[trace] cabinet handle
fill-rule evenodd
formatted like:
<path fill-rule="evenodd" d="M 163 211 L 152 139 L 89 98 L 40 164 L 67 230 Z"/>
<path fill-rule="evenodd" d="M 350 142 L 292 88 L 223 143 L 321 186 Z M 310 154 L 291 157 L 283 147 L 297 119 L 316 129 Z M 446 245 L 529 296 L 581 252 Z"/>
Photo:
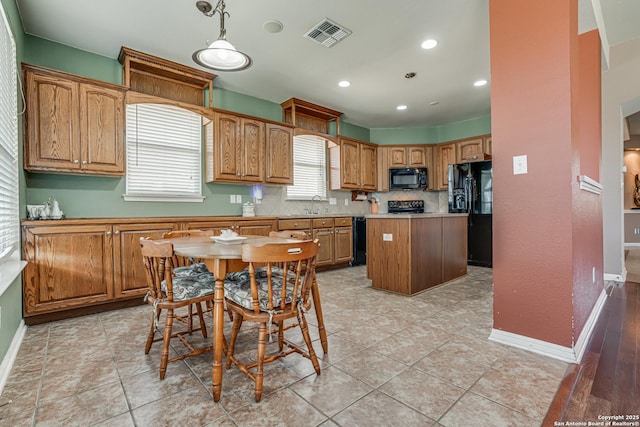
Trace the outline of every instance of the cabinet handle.
<path fill-rule="evenodd" d="M 117 230 L 113 233 L 116 235 L 119 235 L 120 233 L 121 232 Z"/>
<path fill-rule="evenodd" d="M 77 160 L 73 160 L 74 165 L 75 164 L 78 164 L 79 162 L 79 160 L 75 159 Z"/>
<path fill-rule="evenodd" d="M 84 160 L 83 159 L 82 164 L 87 164 L 87 162 L 88 161 Z"/>
<path fill-rule="evenodd" d="M 298 223 L 294 223 L 294 227 L 297 227 L 298 225 Z"/>
<path fill-rule="evenodd" d="M 106 234 L 108 236 L 112 235 L 111 234 L 111 231 L 107 231 Z"/>

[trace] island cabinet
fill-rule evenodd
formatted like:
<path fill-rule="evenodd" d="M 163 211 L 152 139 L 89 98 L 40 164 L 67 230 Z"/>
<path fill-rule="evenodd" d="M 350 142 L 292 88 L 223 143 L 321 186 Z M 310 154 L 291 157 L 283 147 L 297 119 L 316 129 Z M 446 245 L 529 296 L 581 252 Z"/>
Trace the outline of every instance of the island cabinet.
<path fill-rule="evenodd" d="M 388 215 L 367 216 L 367 273 L 372 282 L 372 287 L 401 294 L 412 295 L 461 276 L 467 273 L 467 222 L 466 214 L 422 214 Z"/>
<path fill-rule="evenodd" d="M 159 238 L 167 231 L 198 228 L 203 229 L 214 224 L 222 228 L 232 228 L 240 234 L 266 235 L 277 227 L 277 218 L 244 219 L 237 217 L 180 217 L 170 218 L 67 219 L 63 220 L 22 221 L 22 256 L 28 262 L 23 272 L 23 315 L 28 325 L 142 303 L 147 290 L 146 275 L 141 257 L 139 241 L 141 237 Z"/>
<path fill-rule="evenodd" d="M 330 166 L 330 186 L 332 190 L 341 190 L 339 189 L 373 191 L 377 190 L 377 145 L 344 137 L 340 137 L 338 144 L 329 148 Z"/>
<path fill-rule="evenodd" d="M 49 69 L 23 64 L 26 109 L 25 114 L 24 167 L 27 171 L 72 174 L 112 175 L 117 176 L 125 174 L 124 127 L 124 101 L 125 87 L 93 80 Z"/>

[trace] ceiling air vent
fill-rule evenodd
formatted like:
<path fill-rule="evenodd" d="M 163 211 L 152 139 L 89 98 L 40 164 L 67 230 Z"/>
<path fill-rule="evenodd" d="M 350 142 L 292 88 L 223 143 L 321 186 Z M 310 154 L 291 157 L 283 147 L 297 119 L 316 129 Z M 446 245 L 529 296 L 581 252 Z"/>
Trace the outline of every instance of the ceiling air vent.
<path fill-rule="evenodd" d="M 351 34 L 352 32 L 327 18 L 325 18 L 316 25 L 303 36 L 312 40 L 326 47 L 331 47 Z"/>

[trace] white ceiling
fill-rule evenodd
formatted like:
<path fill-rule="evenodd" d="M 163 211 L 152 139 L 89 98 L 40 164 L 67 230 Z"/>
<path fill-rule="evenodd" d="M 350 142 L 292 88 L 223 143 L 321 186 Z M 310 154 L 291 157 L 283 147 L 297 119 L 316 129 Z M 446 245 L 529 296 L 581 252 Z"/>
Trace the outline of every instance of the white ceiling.
<path fill-rule="evenodd" d="M 488 0 L 322 0 L 226 0 L 226 11 L 231 14 L 226 20 L 227 40 L 252 57 L 254 66 L 241 72 L 219 72 L 213 85 L 278 103 L 295 96 L 342 112 L 345 121 L 369 128 L 384 128 L 440 125 L 490 114 L 490 87 Z M 113 58 L 117 58 L 121 45 L 197 68 L 191 57 L 192 53 L 217 38 L 219 31 L 219 16 L 205 17 L 195 6 L 196 1 L 156 0 L 55 0 L 16 0 L 26 33 Z M 596 21 L 591 2 L 600 3 L 610 45 L 640 36 L 640 0 L 580 0 L 580 31 L 594 28 Z M 323 47 L 302 36 L 325 17 L 353 31 L 352 35 L 330 48 Z M 263 23 L 271 18 L 281 21 L 285 30 L 276 34 L 265 32 Z M 423 50 L 419 43 L 428 38 L 435 38 L 441 43 L 433 50 Z M 346 79 L 353 83 L 348 89 L 338 88 L 337 82 Z M 472 86 L 477 79 L 489 79 L 489 84 L 479 88 Z M 408 105 L 407 111 L 396 111 L 398 104 Z M 409 72 L 418 73 L 412 80 L 403 77 Z M 209 0 L 214 7 L 218 0 Z"/>

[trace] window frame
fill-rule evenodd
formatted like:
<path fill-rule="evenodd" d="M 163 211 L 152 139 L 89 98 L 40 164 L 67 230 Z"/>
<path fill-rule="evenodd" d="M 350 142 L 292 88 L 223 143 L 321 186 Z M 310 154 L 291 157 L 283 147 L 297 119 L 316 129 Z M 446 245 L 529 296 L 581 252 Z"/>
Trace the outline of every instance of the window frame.
<path fill-rule="evenodd" d="M 320 200 L 327 201 L 329 188 L 328 183 L 328 139 L 321 136 L 310 134 L 304 134 L 302 135 L 294 135 L 293 140 L 293 169 L 294 185 L 286 185 L 286 200 L 310 201 L 320 195 Z M 311 167 L 316 167 L 322 170 L 323 174 L 323 194 L 317 194 L 318 192 L 309 195 L 297 194 L 290 195 L 290 189 L 296 186 L 295 182 L 296 174 L 296 166 L 302 163 L 300 159 L 296 159 L 296 138 L 300 141 L 304 141 L 308 143 L 310 139 L 315 140 L 318 144 L 322 143 L 323 153 L 322 164 L 312 164 Z"/>
<path fill-rule="evenodd" d="M 128 113 L 130 107 L 135 107 L 147 105 L 151 107 L 164 108 L 180 110 L 186 114 L 198 115 L 200 120 L 199 135 L 197 147 L 197 160 L 192 163 L 193 167 L 197 165 L 197 185 L 198 193 L 194 192 L 185 193 L 173 192 L 137 192 L 131 191 L 129 181 L 130 177 L 129 173 L 130 169 L 130 144 L 134 143 L 127 132 L 125 132 L 125 139 L 126 163 L 127 167 L 124 199 L 126 201 L 153 202 L 203 202 L 206 197 L 203 194 L 203 163 L 202 159 L 203 147 L 203 139 L 206 134 L 206 124 L 210 119 L 204 115 L 199 107 L 191 108 L 175 102 L 155 102 L 145 99 L 140 101 L 128 102 L 126 105 L 127 126 L 129 123 Z"/>

